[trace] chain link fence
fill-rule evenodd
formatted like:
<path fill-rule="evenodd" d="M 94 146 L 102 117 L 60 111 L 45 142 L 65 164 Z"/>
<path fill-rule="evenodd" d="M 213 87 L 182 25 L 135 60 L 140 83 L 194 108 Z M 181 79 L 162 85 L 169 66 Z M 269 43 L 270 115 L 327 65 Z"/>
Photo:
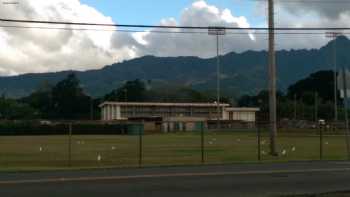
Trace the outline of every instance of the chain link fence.
<path fill-rule="evenodd" d="M 0 168 L 4 170 L 9 169 L 93 168 L 161 166 L 215 164 L 226 164 L 252 162 L 275 162 L 298 161 L 329 160 L 348 160 L 345 126 L 343 123 L 320 125 L 316 124 L 303 128 L 280 124 L 279 131 L 277 138 L 278 156 L 271 156 L 269 150 L 269 124 L 264 122 L 246 124 L 241 122 L 222 122 L 219 129 L 210 122 L 139 122 L 135 123 L 95 124 L 67 123 L 48 125 L 42 128 L 38 127 L 32 133 L 21 130 L 9 132 L 0 137 Z M 48 129 L 51 133 L 42 131 L 39 129 Z"/>

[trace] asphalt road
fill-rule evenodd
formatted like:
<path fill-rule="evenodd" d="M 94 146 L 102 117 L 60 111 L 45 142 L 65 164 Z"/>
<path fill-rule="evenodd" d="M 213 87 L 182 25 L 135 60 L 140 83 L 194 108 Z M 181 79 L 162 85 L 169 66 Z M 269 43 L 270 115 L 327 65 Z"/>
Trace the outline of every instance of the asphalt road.
<path fill-rule="evenodd" d="M 312 162 L 276 164 L 246 164 L 219 166 L 183 167 L 159 168 L 127 169 L 94 170 L 80 171 L 35 172 L 19 173 L 0 173 L 0 197 L 15 197 L 19 196 L 32 197 L 77 197 L 81 196 L 88 197 L 122 196 L 180 197 L 184 197 L 188 196 L 193 197 L 198 196 L 202 197 L 249 196 L 275 196 L 290 194 L 319 193 L 350 190 L 350 162 Z"/>

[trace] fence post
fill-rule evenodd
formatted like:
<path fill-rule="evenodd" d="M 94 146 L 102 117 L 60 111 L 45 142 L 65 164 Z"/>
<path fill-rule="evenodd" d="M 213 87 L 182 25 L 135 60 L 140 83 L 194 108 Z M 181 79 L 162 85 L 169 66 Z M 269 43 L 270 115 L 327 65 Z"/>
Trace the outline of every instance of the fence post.
<path fill-rule="evenodd" d="M 322 125 L 319 125 L 319 129 L 320 143 L 320 150 L 319 148 L 320 154 L 320 160 L 323 160 L 323 129 Z"/>
<path fill-rule="evenodd" d="M 143 135 L 144 121 L 142 121 L 142 122 L 139 126 L 139 130 L 138 128 L 139 132 L 138 131 L 139 135 L 139 160 L 138 164 L 139 162 L 139 167 L 142 167 L 143 148 Z"/>
<path fill-rule="evenodd" d="M 261 133 L 260 128 L 258 123 L 256 123 L 257 134 L 258 148 L 258 161 L 261 161 Z"/>
<path fill-rule="evenodd" d="M 71 152 L 72 146 L 72 141 L 71 143 L 72 139 L 72 123 L 69 123 L 68 128 L 69 126 L 69 130 L 68 143 L 68 167 L 71 167 L 72 166 L 72 162 L 71 164 L 72 161 L 71 154 L 72 150 Z"/>
<path fill-rule="evenodd" d="M 201 125 L 201 161 L 203 165 L 205 162 L 204 147 L 204 122 L 202 122 Z"/>

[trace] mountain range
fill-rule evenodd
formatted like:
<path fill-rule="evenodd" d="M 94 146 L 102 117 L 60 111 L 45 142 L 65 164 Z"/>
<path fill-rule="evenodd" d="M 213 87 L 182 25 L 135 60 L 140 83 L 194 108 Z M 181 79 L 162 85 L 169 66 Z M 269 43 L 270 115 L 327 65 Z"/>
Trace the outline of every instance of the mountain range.
<path fill-rule="evenodd" d="M 166 87 L 167 85 L 188 86 L 198 90 L 204 90 L 208 91 L 216 89 L 216 58 L 209 58 L 205 59 L 196 57 L 163 57 L 145 56 L 142 57 L 106 66 L 100 69 L 84 71 L 67 71 L 47 73 L 37 73 L 14 76 L 8 76 L 0 77 L 0 93 L 10 97 L 16 98 L 28 95 L 37 89 L 45 82 L 50 84 L 54 84 L 63 79 L 71 72 L 75 72 L 81 82 L 82 86 L 87 93 L 95 97 L 101 96 L 121 86 L 125 81 L 139 79 L 146 81 L 150 87 Z M 344 66 L 348 67 L 350 63 L 350 56 L 347 54 L 350 50 L 350 41 L 347 37 L 341 36 L 318 49 L 284 50 L 276 51 L 278 76 L 277 83 L 280 90 L 286 90 L 288 86 L 316 71 L 323 70 L 331 70 L 334 66 L 333 62 L 334 46 L 336 46 L 336 50 L 337 64 L 339 68 Z M 224 95 L 235 97 L 245 94 L 253 94 L 267 87 L 267 59 L 268 55 L 267 51 L 247 51 L 242 53 L 231 52 L 220 57 L 221 73 L 221 86 Z"/>

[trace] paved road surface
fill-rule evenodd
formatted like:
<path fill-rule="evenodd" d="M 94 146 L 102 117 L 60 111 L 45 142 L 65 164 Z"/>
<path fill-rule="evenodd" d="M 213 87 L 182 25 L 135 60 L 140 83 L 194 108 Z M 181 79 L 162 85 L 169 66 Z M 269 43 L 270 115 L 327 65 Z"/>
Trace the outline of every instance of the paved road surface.
<path fill-rule="evenodd" d="M 181 197 L 193 197 L 198 196 L 202 197 L 249 196 L 274 196 L 284 194 L 318 193 L 350 190 L 350 162 L 305 162 L 303 163 L 269 164 L 242 164 L 222 166 L 183 167 L 163 168 L 125 169 L 81 171 L 47 172 L 17 173 L 0 173 L 0 197 L 15 197 L 19 196 L 32 197 L 77 197 L 81 196 L 88 197 L 122 196 Z"/>

